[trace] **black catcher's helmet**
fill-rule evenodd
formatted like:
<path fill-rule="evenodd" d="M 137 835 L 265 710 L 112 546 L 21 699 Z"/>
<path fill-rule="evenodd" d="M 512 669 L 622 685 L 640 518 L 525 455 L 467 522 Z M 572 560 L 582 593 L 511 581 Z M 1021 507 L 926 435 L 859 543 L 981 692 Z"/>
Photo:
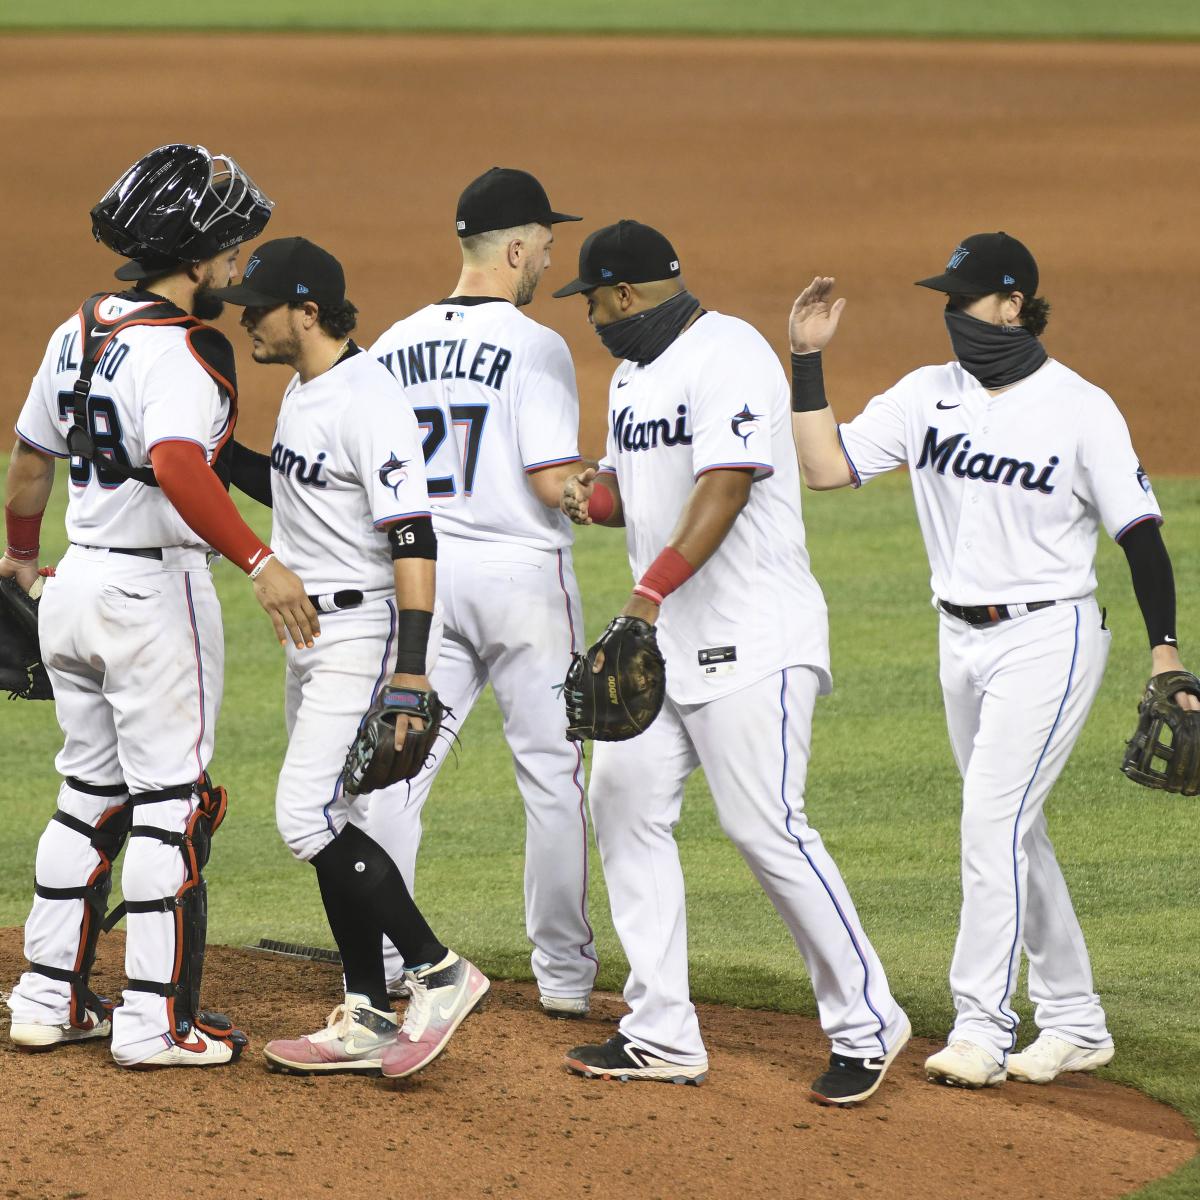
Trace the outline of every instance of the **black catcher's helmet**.
<path fill-rule="evenodd" d="M 126 170 L 91 211 L 93 237 L 116 252 L 133 260 L 115 272 L 119 280 L 138 280 L 172 270 L 181 264 L 205 260 L 236 244 L 257 237 L 267 225 L 274 204 L 231 157 L 212 154 L 202 146 L 169 144 L 151 151 Z"/>

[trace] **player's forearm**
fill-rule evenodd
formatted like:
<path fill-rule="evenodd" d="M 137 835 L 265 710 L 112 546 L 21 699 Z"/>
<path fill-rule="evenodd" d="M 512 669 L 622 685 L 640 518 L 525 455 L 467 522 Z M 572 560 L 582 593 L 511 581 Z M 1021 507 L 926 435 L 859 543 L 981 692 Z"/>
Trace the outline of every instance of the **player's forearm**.
<path fill-rule="evenodd" d="M 609 471 L 596 475 L 592 496 L 589 502 L 588 513 L 594 523 L 610 527 L 624 527 L 623 506 L 617 476 Z"/>
<path fill-rule="evenodd" d="M 249 574 L 257 566 L 263 563 L 271 551 L 242 519 L 230 497 L 209 465 L 201 446 L 185 441 L 165 441 L 157 444 L 150 451 L 151 462 L 161 491 L 192 531 L 204 542 Z"/>
<path fill-rule="evenodd" d="M 425 674 L 436 587 L 436 561 L 428 558 L 406 557 L 394 561 L 393 565 L 397 607 L 397 642 L 395 675 L 405 677 L 406 681 L 423 678 Z"/>
<path fill-rule="evenodd" d="M 792 351 L 792 425 L 801 475 L 806 485 L 812 490 L 828 490 L 852 484 L 853 477 L 842 450 L 836 422 L 825 395 L 821 353 L 799 353 Z"/>
<path fill-rule="evenodd" d="M 253 451 L 234 440 L 230 445 L 230 476 L 232 484 L 245 494 L 266 507 L 272 507 L 271 474 L 271 461 L 268 455 Z"/>
<path fill-rule="evenodd" d="M 571 462 L 550 466 L 527 472 L 528 481 L 538 500 L 547 507 L 553 509 L 559 508 L 566 481 L 589 465 L 578 459 Z"/>
<path fill-rule="evenodd" d="M 717 550 L 748 501 L 753 483 L 753 471 L 746 469 L 721 469 L 706 472 L 696 482 L 667 545 L 684 557 L 694 570 L 699 570 Z"/>
<path fill-rule="evenodd" d="M 36 560 L 40 544 L 40 531 L 43 515 L 51 494 L 54 476 L 54 458 L 18 440 L 14 448 L 7 473 L 5 510 L 6 524 L 6 557 L 19 562 Z"/>
<path fill-rule="evenodd" d="M 1135 595 L 1143 616 L 1152 653 L 1165 663 L 1160 669 L 1155 663 L 1155 674 L 1160 670 L 1177 669 L 1176 598 L 1172 565 L 1156 520 L 1145 520 L 1128 530 L 1119 542 L 1128 560 Z"/>

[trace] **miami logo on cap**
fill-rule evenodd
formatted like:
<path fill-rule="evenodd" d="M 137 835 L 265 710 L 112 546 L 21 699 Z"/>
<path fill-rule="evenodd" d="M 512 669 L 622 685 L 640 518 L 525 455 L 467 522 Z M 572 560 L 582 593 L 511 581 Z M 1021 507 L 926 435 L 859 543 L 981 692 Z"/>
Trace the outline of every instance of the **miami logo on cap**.
<path fill-rule="evenodd" d="M 243 273 L 243 279 L 248 279 L 260 264 L 261 259 L 257 256 L 253 256 L 248 262 Z"/>
<path fill-rule="evenodd" d="M 969 255 L 970 251 L 960 245 L 953 252 L 946 266 L 945 270 L 952 270 L 957 268 L 965 259 Z"/>

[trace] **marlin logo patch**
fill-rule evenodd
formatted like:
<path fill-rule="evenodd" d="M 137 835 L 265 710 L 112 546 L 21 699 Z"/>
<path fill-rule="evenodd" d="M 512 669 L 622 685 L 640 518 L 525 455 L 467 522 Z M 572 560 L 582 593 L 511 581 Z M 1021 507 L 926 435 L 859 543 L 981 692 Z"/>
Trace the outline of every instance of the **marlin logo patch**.
<path fill-rule="evenodd" d="M 253 256 L 249 260 L 243 273 L 243 279 L 249 279 L 260 264 L 261 260 L 258 256 Z"/>
<path fill-rule="evenodd" d="M 407 464 L 409 460 L 400 460 L 393 452 L 391 457 L 378 469 L 378 477 L 381 484 L 391 490 L 394 496 L 398 496 L 398 490 L 408 479 Z"/>
<path fill-rule="evenodd" d="M 955 269 L 969 256 L 970 251 L 960 245 L 952 253 L 948 261 L 945 270 L 951 270 Z"/>
<path fill-rule="evenodd" d="M 744 446 L 748 446 L 748 440 L 757 430 L 757 425 L 760 415 L 751 412 L 747 404 L 731 420 L 731 431 L 743 441 Z"/>

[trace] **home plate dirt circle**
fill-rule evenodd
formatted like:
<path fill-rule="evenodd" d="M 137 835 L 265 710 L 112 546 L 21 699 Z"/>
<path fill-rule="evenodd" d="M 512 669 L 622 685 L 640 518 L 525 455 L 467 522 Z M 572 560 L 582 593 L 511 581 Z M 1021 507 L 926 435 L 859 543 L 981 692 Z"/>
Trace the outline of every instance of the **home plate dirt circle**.
<path fill-rule="evenodd" d="M 468 1196 L 685 1198 L 829 1197 L 943 1200 L 1093 1200 L 1121 1196 L 1185 1163 L 1197 1150 L 1196 1136 L 1181 1114 L 1134 1091 L 1093 1077 L 1073 1076 L 1046 1088 L 1013 1084 L 975 1094 L 926 1083 L 921 1065 L 936 1043 L 914 1039 L 875 1098 L 854 1110 L 828 1109 L 807 1101 L 808 1087 L 829 1053 L 818 1024 L 801 1016 L 700 1005 L 711 1061 L 709 1080 L 700 1087 L 584 1080 L 563 1068 L 563 1054 L 574 1044 L 608 1038 L 624 1006 L 619 996 L 600 995 L 588 1021 L 553 1021 L 540 1014 L 533 985 L 495 982 L 483 1010 L 463 1024 L 441 1059 L 397 1088 L 357 1077 L 298 1078 L 269 1074 L 260 1051 L 268 1039 L 316 1030 L 341 998 L 336 966 L 218 946 L 210 948 L 205 974 L 205 1003 L 229 1013 L 252 1037 L 240 1063 L 215 1070 L 128 1072 L 113 1066 L 106 1043 L 85 1043 L 38 1055 L 17 1053 L 0 1026 L 0 1067 L 7 1099 L 0 1111 L 0 1197 L 144 1198 L 148 1196 L 282 1198 L 407 1194 L 429 1200 Z M 119 990 L 124 938 L 115 934 L 104 940 L 95 978 L 102 994 Z M 0 930 L 0 980 L 13 981 L 23 967 L 21 930 Z"/>

